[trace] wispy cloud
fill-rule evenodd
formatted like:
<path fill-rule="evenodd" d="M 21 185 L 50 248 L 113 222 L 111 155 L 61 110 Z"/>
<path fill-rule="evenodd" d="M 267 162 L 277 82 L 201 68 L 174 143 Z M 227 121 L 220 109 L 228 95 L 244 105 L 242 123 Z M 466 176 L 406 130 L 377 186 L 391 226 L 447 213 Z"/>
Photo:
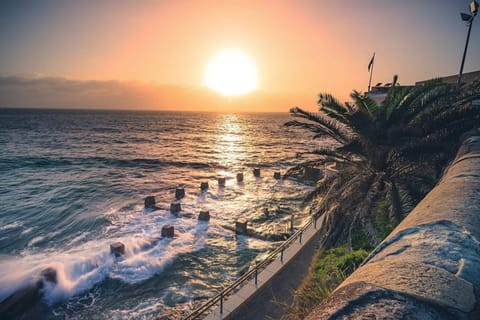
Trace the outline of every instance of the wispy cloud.
<path fill-rule="evenodd" d="M 211 91 L 200 87 L 196 88 L 171 85 L 160 85 L 131 81 L 115 81 L 74 80 L 61 77 L 40 77 L 4 76 L 0 79 L 0 107 L 66 108 L 116 109 L 202 110 L 219 111 L 256 111 L 260 105 L 265 111 L 287 111 L 290 105 L 302 103 L 297 99 L 285 95 L 258 93 L 243 97 L 231 98 L 222 97 Z"/>

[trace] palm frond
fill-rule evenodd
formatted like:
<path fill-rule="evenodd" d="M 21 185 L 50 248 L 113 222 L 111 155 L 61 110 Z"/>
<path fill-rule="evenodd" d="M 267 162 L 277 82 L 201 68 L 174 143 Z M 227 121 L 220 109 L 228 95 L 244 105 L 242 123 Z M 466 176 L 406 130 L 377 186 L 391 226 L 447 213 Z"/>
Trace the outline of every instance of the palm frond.
<path fill-rule="evenodd" d="M 330 94 L 319 94 L 320 112 L 310 113 L 298 108 L 292 108 L 292 116 L 302 119 L 288 122 L 286 126 L 296 126 L 313 132 L 313 138 L 328 137 L 333 145 L 319 146 L 310 153 L 318 159 L 317 165 L 333 160 L 340 164 L 340 170 L 336 176 L 323 179 L 317 183 L 316 187 L 304 200 L 317 200 L 315 209 L 325 216 L 325 236 L 321 243 L 327 248 L 340 243 L 350 243 L 356 230 L 361 229 L 369 236 L 372 246 L 376 244 L 389 228 L 395 226 L 425 195 L 434 186 L 448 162 L 452 159 L 458 146 L 459 137 L 465 132 L 477 127 L 480 122 L 480 108 L 471 102 L 480 98 L 480 81 L 458 89 L 435 79 L 410 88 L 393 85 L 388 92 L 386 99 L 379 105 L 371 98 L 357 91 L 352 92 L 351 97 L 353 101 L 342 104 Z M 388 217 L 389 221 L 385 230 L 377 225 L 376 216 L 379 210 Z M 301 170 L 297 167 L 291 170 Z"/>
<path fill-rule="evenodd" d="M 328 136 L 337 141 L 341 143 L 346 143 L 349 139 L 350 134 L 347 129 L 342 127 L 335 120 L 330 118 L 327 116 L 320 113 L 314 113 L 302 110 L 301 108 L 295 107 L 290 109 L 290 112 L 292 116 L 304 119 L 310 121 L 307 125 L 301 125 L 306 122 L 294 121 L 290 121 L 285 124 L 287 126 L 292 126 L 303 127 L 318 134 L 322 134 Z"/>
<path fill-rule="evenodd" d="M 374 117 L 377 111 L 378 107 L 377 103 L 371 98 L 355 90 L 354 90 L 350 96 L 354 101 L 359 110 L 368 114 L 372 117 Z"/>
<path fill-rule="evenodd" d="M 319 94 L 318 105 L 320 106 L 320 110 L 324 112 L 330 117 L 344 124 L 348 124 L 348 119 L 344 116 L 350 111 L 342 105 L 339 101 L 330 94 L 326 93 L 321 93 L 323 94 Z"/>

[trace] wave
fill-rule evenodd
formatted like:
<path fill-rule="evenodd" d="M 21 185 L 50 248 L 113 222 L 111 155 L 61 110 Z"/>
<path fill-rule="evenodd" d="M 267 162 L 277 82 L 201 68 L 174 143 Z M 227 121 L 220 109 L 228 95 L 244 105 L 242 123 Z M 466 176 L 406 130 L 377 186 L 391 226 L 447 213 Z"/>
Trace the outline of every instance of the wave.
<path fill-rule="evenodd" d="M 151 223 L 138 234 L 138 228 L 134 225 L 129 227 L 136 230 L 136 234 L 127 235 L 122 237 L 98 239 L 87 242 L 76 248 L 63 252 L 48 252 L 27 254 L 22 257 L 15 257 L 5 258 L 0 266 L 0 304 L 15 293 L 28 288 L 38 288 L 39 280 L 44 283 L 41 288 L 42 298 L 45 303 L 51 305 L 87 291 L 107 278 L 114 279 L 130 284 L 142 282 L 161 272 L 180 255 L 200 250 L 205 246 L 205 238 L 208 228 L 208 224 L 198 222 L 194 219 L 176 218 L 171 215 L 164 215 L 160 217 L 148 217 Z M 174 238 L 159 238 L 160 226 L 180 220 L 182 224 L 176 228 Z M 117 259 L 110 251 L 110 244 L 121 241 L 125 246 L 125 254 Z M 54 269 L 56 273 L 56 282 L 47 282 L 42 280 L 42 271 Z"/>
<path fill-rule="evenodd" d="M 16 221 L 2 226 L 0 226 L 0 230 L 5 230 L 19 228 L 23 227 L 23 223 L 19 221 Z"/>
<path fill-rule="evenodd" d="M 15 157 L 17 158 L 5 159 L 0 159 L 0 171 L 8 171 L 21 168 L 51 168 L 77 166 L 98 167 L 138 168 L 149 169 L 153 169 L 166 166 L 179 167 L 186 167 L 195 169 L 208 168 L 223 169 L 223 166 L 209 163 L 190 161 L 174 161 L 155 159 L 143 158 L 125 159 L 121 159 L 101 157 L 71 158 L 29 157 Z"/>
<path fill-rule="evenodd" d="M 105 127 L 93 127 L 95 128 L 91 128 L 91 131 L 103 133 L 118 133 L 122 132 L 121 130 L 117 128 Z"/>

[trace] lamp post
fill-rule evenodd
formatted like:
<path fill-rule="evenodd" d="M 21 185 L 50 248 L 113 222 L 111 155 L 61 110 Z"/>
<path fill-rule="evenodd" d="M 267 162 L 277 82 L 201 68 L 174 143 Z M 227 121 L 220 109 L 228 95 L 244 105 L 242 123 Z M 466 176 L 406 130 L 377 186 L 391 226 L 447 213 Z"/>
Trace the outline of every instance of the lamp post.
<path fill-rule="evenodd" d="M 458 78 L 457 87 L 460 87 L 461 83 L 461 79 L 463 72 L 464 64 L 466 56 L 472 25 L 474 19 L 478 12 L 479 4 L 474 0 L 472 0 L 469 6 L 470 12 L 471 14 L 462 13 L 460 14 L 463 21 L 466 21 L 468 26 L 468 30 L 465 47 L 462 59 Z"/>

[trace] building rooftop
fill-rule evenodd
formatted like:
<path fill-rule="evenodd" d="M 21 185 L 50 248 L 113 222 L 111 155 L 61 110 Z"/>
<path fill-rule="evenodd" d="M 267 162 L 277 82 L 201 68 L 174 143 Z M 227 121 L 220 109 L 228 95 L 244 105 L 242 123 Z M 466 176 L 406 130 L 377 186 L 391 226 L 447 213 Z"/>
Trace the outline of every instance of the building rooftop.
<path fill-rule="evenodd" d="M 480 70 L 477 71 L 475 71 L 462 74 L 462 82 L 465 83 L 471 83 L 476 80 L 480 80 Z M 456 84 L 458 80 L 458 74 L 454 74 L 456 75 L 445 76 L 443 77 L 438 77 L 445 83 L 452 84 Z M 423 83 L 427 81 L 428 80 L 423 80 L 415 83 L 415 85 L 418 85 Z"/>

